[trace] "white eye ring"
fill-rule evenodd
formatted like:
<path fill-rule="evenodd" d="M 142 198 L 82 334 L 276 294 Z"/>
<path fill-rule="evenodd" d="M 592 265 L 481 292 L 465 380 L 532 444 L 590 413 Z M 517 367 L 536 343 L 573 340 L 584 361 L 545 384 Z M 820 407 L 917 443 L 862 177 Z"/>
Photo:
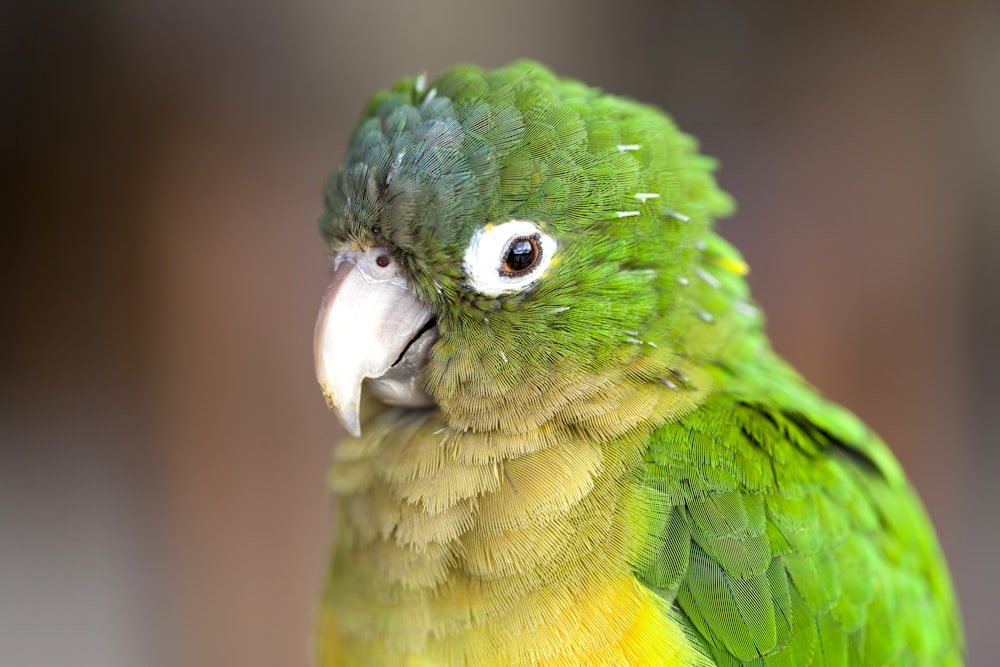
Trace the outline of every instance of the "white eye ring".
<path fill-rule="evenodd" d="M 483 295 L 494 296 L 507 292 L 518 291 L 537 281 L 549 265 L 558 245 L 555 239 L 540 231 L 534 222 L 523 220 L 511 220 L 500 224 L 486 224 L 475 232 L 464 255 L 464 267 L 471 287 Z M 520 250 L 529 250 L 534 257 L 533 261 L 523 269 L 512 270 L 507 266 L 508 256 Z"/>

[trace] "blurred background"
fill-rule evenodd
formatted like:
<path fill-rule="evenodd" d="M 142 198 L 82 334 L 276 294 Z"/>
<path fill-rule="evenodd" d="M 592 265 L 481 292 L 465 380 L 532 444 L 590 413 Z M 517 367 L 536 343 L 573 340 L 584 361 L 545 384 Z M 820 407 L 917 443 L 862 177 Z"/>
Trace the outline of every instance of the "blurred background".
<path fill-rule="evenodd" d="M 745 2 L 718 0 L 678 3 L 556 1 L 275 3 L 106 1 L 6 3 L 0 11 L 0 170 L 3 210 L 0 244 L 0 663 L 17 667 L 305 666 L 311 613 L 322 577 L 329 531 L 323 471 L 339 431 L 312 378 L 311 337 L 316 309 L 330 273 L 315 225 L 324 177 L 341 161 L 348 135 L 367 96 L 401 77 L 467 60 L 492 68 L 522 56 L 540 59 L 562 74 L 663 106 L 723 164 L 719 177 L 741 208 L 720 230 L 743 250 L 776 347 L 830 396 L 855 410 L 890 442 L 917 486 L 939 529 L 965 610 L 971 666 L 999 665 L 1000 503 L 998 436 L 1000 341 L 1000 5 L 994 2 Z"/>

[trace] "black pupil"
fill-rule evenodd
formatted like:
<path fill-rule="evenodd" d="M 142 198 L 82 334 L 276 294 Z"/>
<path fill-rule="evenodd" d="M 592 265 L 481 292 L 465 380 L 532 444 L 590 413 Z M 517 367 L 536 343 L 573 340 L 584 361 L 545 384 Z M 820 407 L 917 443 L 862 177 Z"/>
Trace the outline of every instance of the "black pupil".
<path fill-rule="evenodd" d="M 531 238 L 522 238 L 516 240 L 510 247 L 506 261 L 507 269 L 513 271 L 521 271 L 531 267 L 536 258 L 536 247 Z"/>

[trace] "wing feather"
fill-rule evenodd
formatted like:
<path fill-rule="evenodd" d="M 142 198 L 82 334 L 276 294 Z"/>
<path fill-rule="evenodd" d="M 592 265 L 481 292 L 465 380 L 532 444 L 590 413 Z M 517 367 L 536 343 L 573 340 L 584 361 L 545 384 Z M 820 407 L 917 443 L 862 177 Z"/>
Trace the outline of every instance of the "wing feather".
<path fill-rule="evenodd" d="M 719 665 L 822 666 L 905 664 L 922 665 L 961 665 L 961 640 L 957 611 L 943 561 L 926 516 L 885 445 L 846 412 L 811 395 L 798 402 L 779 395 L 757 402 L 735 394 L 719 394 L 693 413 L 656 430 L 647 449 L 644 486 L 658 497 L 666 517 L 659 523 L 652 556 L 635 565 L 636 577 L 673 603 L 698 640 Z"/>

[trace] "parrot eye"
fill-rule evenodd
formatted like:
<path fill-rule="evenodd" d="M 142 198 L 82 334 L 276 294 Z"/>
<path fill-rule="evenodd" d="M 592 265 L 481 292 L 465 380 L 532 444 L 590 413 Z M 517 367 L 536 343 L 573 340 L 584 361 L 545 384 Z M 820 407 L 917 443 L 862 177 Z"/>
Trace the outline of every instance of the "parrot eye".
<path fill-rule="evenodd" d="M 505 277 L 516 277 L 530 270 L 541 259 L 542 253 L 538 235 L 516 237 L 508 246 L 502 262 L 500 273 Z"/>
<path fill-rule="evenodd" d="M 488 224 L 475 232 L 464 256 L 465 270 L 472 287 L 484 295 L 492 296 L 507 292 L 518 291 L 538 280 L 548 266 L 557 247 L 555 239 L 541 232 L 532 221 L 512 220 L 501 224 Z"/>

